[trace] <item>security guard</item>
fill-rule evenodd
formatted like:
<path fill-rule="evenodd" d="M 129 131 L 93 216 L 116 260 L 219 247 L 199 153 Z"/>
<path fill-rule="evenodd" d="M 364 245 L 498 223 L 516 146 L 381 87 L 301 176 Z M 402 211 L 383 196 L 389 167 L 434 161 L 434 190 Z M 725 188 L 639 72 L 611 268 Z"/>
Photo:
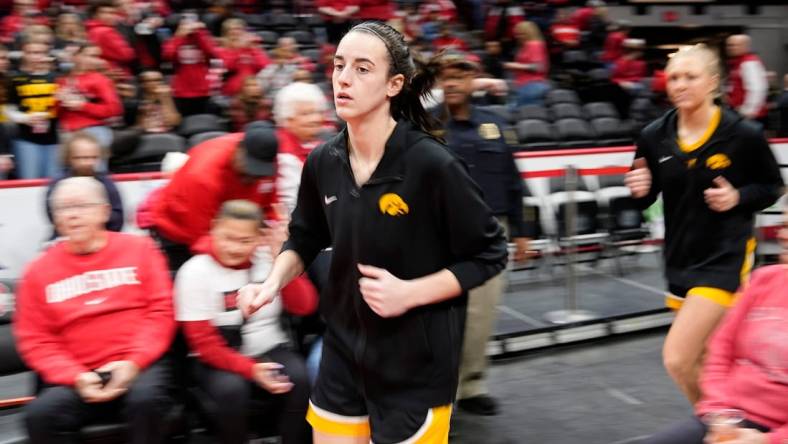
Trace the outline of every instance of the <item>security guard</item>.
<path fill-rule="evenodd" d="M 505 122 L 499 115 L 471 105 L 471 96 L 474 90 L 473 80 L 481 70 L 476 63 L 461 55 L 453 54 L 441 57 L 439 83 L 443 90 L 444 104 L 437 111 L 437 117 L 444 123 L 443 130 L 436 135 L 445 138 L 449 148 L 467 163 L 471 176 L 482 189 L 487 204 L 516 245 L 514 260 L 519 261 L 526 259 L 529 238 L 534 231 L 534 221 L 524 221 L 522 198 L 525 185 L 516 166 L 510 145 L 516 139 Z M 505 287 L 505 276 L 502 272 L 470 292 L 459 382 L 458 407 L 471 413 L 485 415 L 497 414 L 497 403 L 488 393 L 484 383 L 484 374 L 487 365 L 486 346 L 495 318 L 495 309 Z"/>

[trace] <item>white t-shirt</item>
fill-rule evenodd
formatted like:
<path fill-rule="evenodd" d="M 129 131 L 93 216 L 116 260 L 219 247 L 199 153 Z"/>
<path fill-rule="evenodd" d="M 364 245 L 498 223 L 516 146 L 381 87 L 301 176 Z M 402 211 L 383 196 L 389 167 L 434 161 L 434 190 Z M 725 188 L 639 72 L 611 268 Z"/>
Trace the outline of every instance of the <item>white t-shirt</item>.
<path fill-rule="evenodd" d="M 273 301 L 256 312 L 245 322 L 236 304 L 237 291 L 243 286 L 251 282 L 261 282 L 270 274 L 271 264 L 270 258 L 264 253 L 255 256 L 255 262 L 251 269 L 239 270 L 224 267 L 207 254 L 194 256 L 183 265 L 177 274 L 175 281 L 175 312 L 177 321 L 200 321 L 209 320 L 215 327 L 232 326 L 241 326 L 242 345 L 239 352 L 247 356 L 258 356 L 281 344 L 289 342 L 281 326 L 280 319 L 282 308 L 281 297 L 277 297 Z"/>

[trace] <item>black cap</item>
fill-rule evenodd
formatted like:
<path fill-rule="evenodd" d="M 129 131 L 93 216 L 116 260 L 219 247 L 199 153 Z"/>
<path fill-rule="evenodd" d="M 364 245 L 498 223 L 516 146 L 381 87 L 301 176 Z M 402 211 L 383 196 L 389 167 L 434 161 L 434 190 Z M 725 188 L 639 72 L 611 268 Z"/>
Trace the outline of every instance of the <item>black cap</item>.
<path fill-rule="evenodd" d="M 278 142 L 274 128 L 270 125 L 262 122 L 255 122 L 246 126 L 244 133 L 243 143 L 245 150 L 245 171 L 248 175 L 260 177 L 269 176 L 273 176 L 275 173 L 276 158 L 278 150 Z"/>

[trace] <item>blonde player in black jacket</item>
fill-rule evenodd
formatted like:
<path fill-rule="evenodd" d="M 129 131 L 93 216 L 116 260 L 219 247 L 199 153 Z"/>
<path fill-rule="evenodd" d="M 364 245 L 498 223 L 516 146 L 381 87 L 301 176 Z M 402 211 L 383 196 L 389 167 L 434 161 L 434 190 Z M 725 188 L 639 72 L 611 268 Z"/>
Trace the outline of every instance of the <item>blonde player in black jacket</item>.
<path fill-rule="evenodd" d="M 773 204 L 780 195 L 783 184 L 779 169 L 772 152 L 759 127 L 732 111 L 723 109 L 713 102 L 720 82 L 719 59 L 705 46 L 697 45 L 683 49 L 672 55 L 666 69 L 668 95 L 675 107 L 643 130 L 638 141 L 633 169 L 627 174 L 626 183 L 643 208 L 652 204 L 661 191 L 665 210 L 665 269 L 670 291 L 665 304 L 678 311 L 663 348 L 663 362 L 669 374 L 691 402 L 699 400 L 698 374 L 707 339 L 734 299 L 734 293 L 747 279 L 753 264 L 755 241 L 753 237 L 754 213 Z"/>
<path fill-rule="evenodd" d="M 291 234 L 265 283 L 242 290 L 240 305 L 250 313 L 271 300 L 281 287 L 303 271 L 322 248 L 333 247 L 329 281 L 321 296 L 320 308 L 327 325 L 320 368 L 307 416 L 317 443 L 447 443 L 451 408 L 456 391 L 468 290 L 484 282 L 504 269 L 507 254 L 505 237 L 461 160 L 428 134 L 430 118 L 419 100 L 429 89 L 435 76 L 417 67 L 401 34 L 383 23 L 363 23 L 354 27 L 340 42 L 334 58 L 333 88 L 338 116 L 347 122 L 347 129 L 309 155 L 304 168 L 297 204 L 289 229 Z"/>

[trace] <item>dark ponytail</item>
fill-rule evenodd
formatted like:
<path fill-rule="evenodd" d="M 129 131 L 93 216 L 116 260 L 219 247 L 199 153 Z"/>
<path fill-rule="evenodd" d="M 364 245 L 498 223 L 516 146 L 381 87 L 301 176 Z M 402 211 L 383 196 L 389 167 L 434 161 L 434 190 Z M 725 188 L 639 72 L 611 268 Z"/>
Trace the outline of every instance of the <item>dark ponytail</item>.
<path fill-rule="evenodd" d="M 391 100 L 391 113 L 393 118 L 397 120 L 404 118 L 410 121 L 423 131 L 430 133 L 439 127 L 439 122 L 430 115 L 424 108 L 421 99 L 429 95 L 437 77 L 438 65 L 435 59 L 424 61 L 412 56 L 409 48 L 402 34 L 390 26 L 380 22 L 365 22 L 353 27 L 349 32 L 364 32 L 378 37 L 385 45 L 388 51 L 390 65 L 389 77 L 402 74 L 405 79 L 401 92 Z"/>

